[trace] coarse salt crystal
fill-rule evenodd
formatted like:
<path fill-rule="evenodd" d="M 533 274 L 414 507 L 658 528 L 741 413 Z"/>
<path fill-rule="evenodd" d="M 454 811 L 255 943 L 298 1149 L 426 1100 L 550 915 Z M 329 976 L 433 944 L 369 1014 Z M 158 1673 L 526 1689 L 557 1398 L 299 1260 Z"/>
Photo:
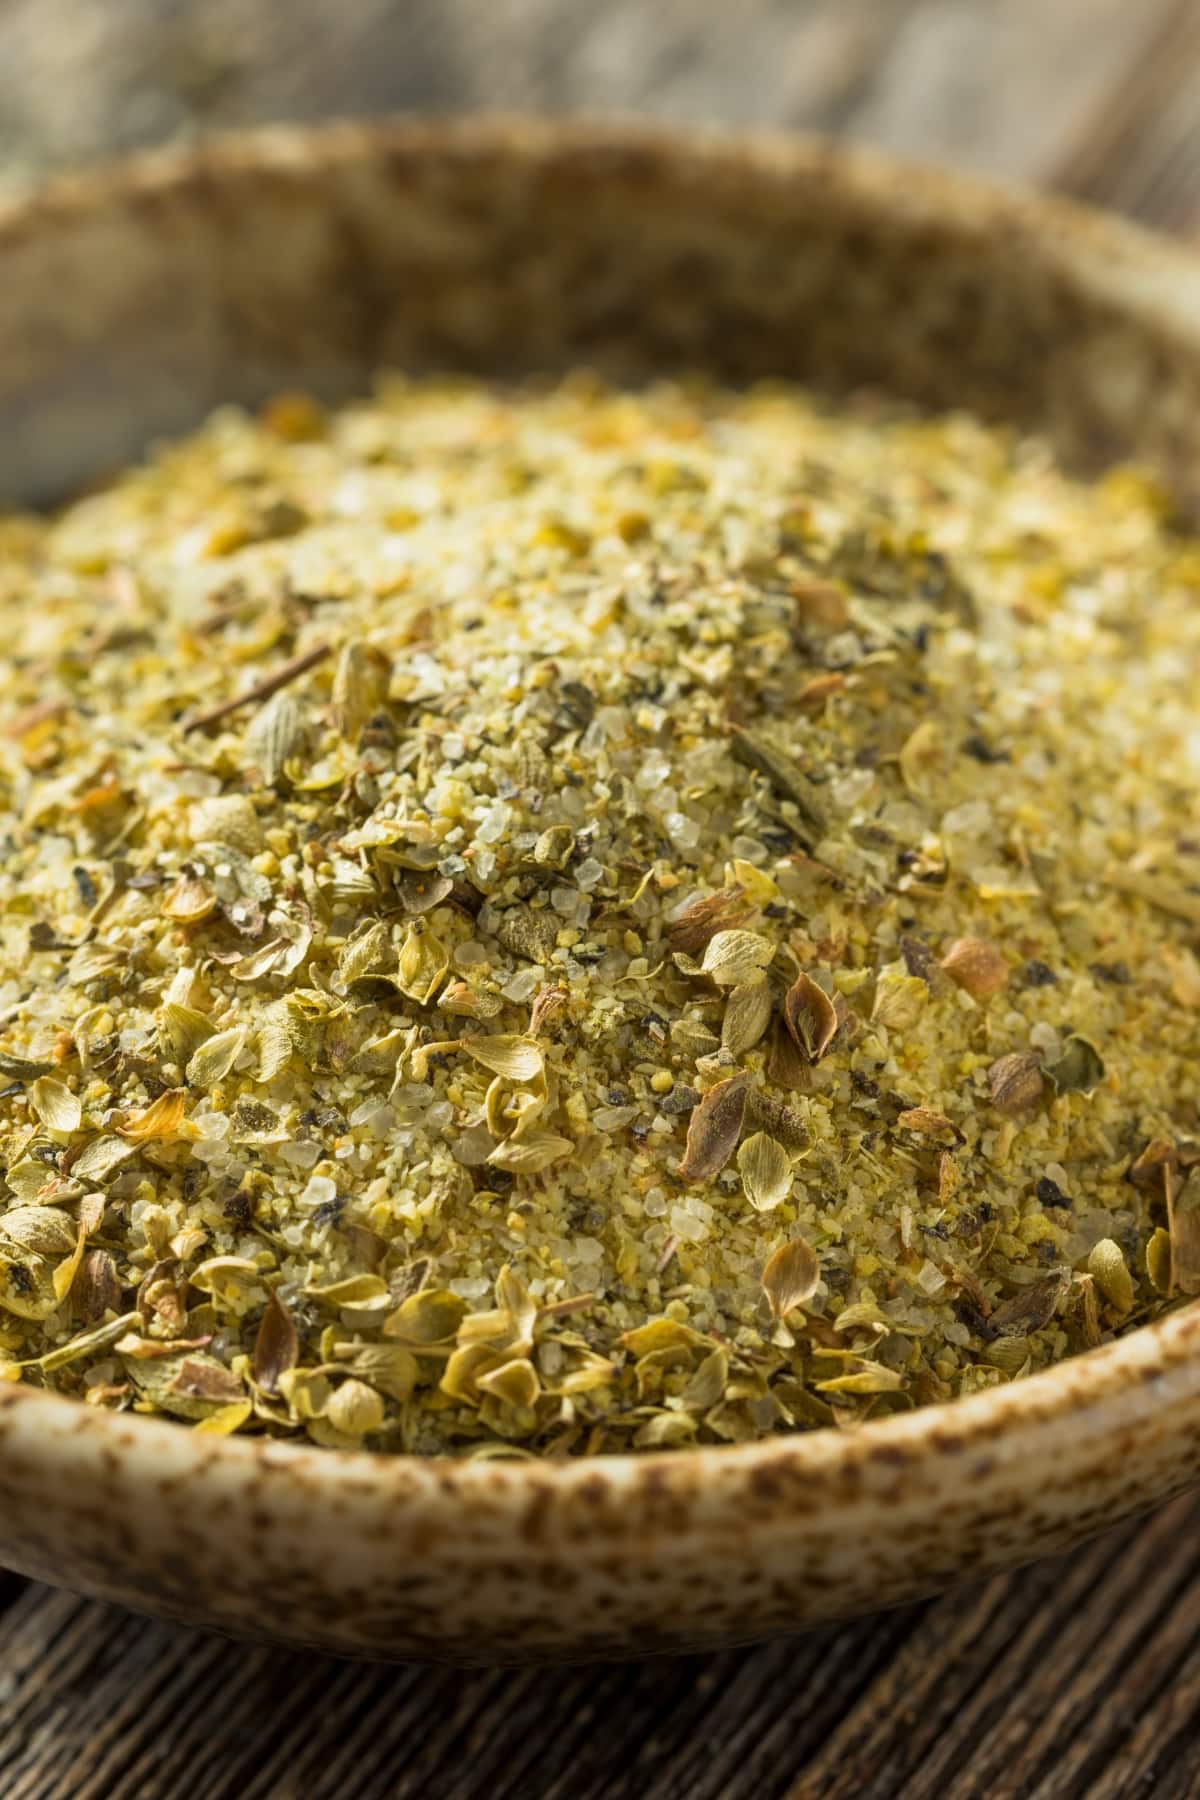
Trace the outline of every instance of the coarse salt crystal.
<path fill-rule="evenodd" d="M 294 1140 L 278 1145 L 279 1155 L 283 1160 L 298 1168 L 311 1168 L 321 1157 L 321 1147 L 318 1143 L 308 1140 Z"/>

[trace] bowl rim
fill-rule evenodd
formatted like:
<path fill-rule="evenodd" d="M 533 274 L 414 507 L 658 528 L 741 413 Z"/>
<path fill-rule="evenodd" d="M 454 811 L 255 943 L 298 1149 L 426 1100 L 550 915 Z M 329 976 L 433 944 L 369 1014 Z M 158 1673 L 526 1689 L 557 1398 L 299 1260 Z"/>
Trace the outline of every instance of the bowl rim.
<path fill-rule="evenodd" d="M 868 1461 L 899 1471 L 966 1455 L 1014 1468 L 1031 1459 L 1044 1465 L 1082 1441 L 1099 1442 L 1119 1428 L 1200 1399 L 1200 1304 L 1194 1302 L 1016 1382 L 855 1426 L 781 1433 L 750 1442 L 553 1459 L 520 1452 L 496 1458 L 327 1449 L 283 1438 L 200 1435 L 166 1419 L 107 1412 L 18 1381 L 0 1385 L 0 1406 L 30 1459 L 40 1439 L 60 1467 L 101 1456 L 174 1469 L 195 1480 L 220 1470 L 268 1472 L 363 1493 L 466 1499 L 503 1487 L 567 1500 L 583 1493 L 599 1467 L 610 1490 L 627 1495 L 704 1487 L 722 1502 L 808 1479 L 835 1486 Z M 829 179 L 844 196 L 913 225 L 928 221 L 968 243 L 1016 231 L 1034 247 L 1045 268 L 1068 272 L 1078 286 L 1106 297 L 1123 315 L 1181 342 L 1200 363 L 1200 254 L 1154 231 L 1063 197 L 814 135 L 771 130 L 677 126 L 618 116 L 531 119 L 507 113 L 404 118 L 261 126 L 56 173 L 27 191 L 0 198 L 0 248 L 100 208 L 245 173 L 305 175 L 394 153 L 474 159 L 498 155 L 533 165 L 610 157 L 689 173 L 697 182 L 713 172 L 771 187 L 799 177 Z"/>

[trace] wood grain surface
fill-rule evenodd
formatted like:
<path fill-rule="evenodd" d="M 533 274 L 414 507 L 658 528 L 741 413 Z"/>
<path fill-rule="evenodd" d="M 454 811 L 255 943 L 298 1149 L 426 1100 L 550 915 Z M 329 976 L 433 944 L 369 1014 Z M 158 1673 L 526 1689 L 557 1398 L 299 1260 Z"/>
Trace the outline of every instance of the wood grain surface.
<path fill-rule="evenodd" d="M 629 1665 L 479 1673 L 376 1668 L 238 1646 L 0 1576 L 0 1800 L 385 1800 L 774 1800 L 1124 1800 L 1125 1795 L 1180 1800 L 1200 1794 L 1200 1499 L 1190 1498 L 1122 1528 L 1072 1556 L 907 1610 L 750 1651 Z M 738 0 L 340 0 L 0 0 L 0 185 L 19 186 L 45 167 L 138 144 L 251 122 L 407 107 L 632 110 L 674 119 L 786 124 L 852 135 L 900 152 L 1050 184 L 1181 232 L 1200 231 L 1200 0 Z"/>

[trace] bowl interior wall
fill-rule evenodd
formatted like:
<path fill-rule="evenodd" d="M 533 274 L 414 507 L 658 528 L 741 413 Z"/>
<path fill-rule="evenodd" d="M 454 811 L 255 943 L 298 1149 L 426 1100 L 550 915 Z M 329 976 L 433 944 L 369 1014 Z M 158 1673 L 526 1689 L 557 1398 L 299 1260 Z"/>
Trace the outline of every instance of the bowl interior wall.
<path fill-rule="evenodd" d="M 379 367 L 507 373 L 585 364 L 627 380 L 698 367 L 732 379 L 789 376 L 834 392 L 876 385 L 930 408 L 957 406 L 1048 430 L 1066 457 L 1094 464 L 1133 454 L 1157 464 L 1189 500 L 1200 413 L 1200 357 L 1139 289 L 1138 234 L 1114 228 L 1092 245 L 1087 221 L 1066 213 L 1060 247 L 1024 201 L 994 197 L 974 208 L 954 184 L 801 145 L 723 146 L 582 130 L 575 135 L 487 125 L 446 133 L 411 127 L 336 129 L 305 143 L 284 134 L 208 152 L 200 161 L 151 159 L 135 180 L 84 177 L 0 222 L 0 500 L 53 500 L 137 456 L 156 435 L 188 429 L 221 401 L 251 402 L 300 384 L 330 399 L 364 390 Z M 1182 259 L 1193 316 L 1200 312 L 1195 273 Z"/>

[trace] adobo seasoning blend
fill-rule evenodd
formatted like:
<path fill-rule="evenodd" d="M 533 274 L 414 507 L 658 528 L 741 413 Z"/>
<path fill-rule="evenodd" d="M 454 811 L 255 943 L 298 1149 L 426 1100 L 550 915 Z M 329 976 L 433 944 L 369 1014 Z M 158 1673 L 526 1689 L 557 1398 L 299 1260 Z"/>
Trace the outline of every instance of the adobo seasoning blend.
<path fill-rule="evenodd" d="M 579 1453 L 712 1442 L 859 1420 L 988 1388 L 1089 1346 L 1200 1290 L 1200 547 L 1169 529 L 1153 485 L 1126 471 L 1087 487 L 1064 477 L 1043 445 L 956 416 L 926 422 L 868 403 L 831 414 L 786 387 L 736 394 L 684 383 L 630 397 L 581 376 L 545 390 L 395 383 L 332 417 L 296 397 L 253 419 L 232 410 L 50 521 L 15 516 L 0 526 L 3 859 L 0 865 L 0 1351 L 11 1375 L 100 1405 L 378 1450 Z"/>

